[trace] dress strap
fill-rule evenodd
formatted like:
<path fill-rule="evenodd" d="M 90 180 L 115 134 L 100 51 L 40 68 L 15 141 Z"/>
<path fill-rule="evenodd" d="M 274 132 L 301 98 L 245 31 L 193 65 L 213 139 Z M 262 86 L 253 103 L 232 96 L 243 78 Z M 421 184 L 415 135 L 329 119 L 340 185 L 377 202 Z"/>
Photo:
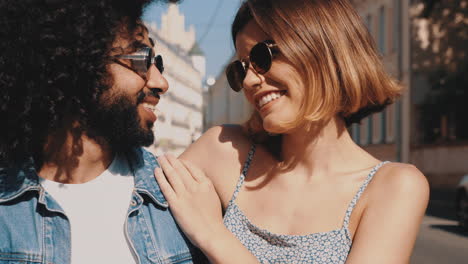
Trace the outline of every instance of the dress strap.
<path fill-rule="evenodd" d="M 390 163 L 390 161 L 385 161 L 378 164 L 372 169 L 367 178 L 361 186 L 349 205 L 347 209 L 345 217 L 343 226 L 348 230 L 349 223 L 351 215 L 359 199 L 371 180 L 379 169 L 384 165 L 388 163 Z"/>
<path fill-rule="evenodd" d="M 256 145 L 254 144 L 252 144 L 247 156 L 245 163 L 244 161 L 242 172 L 237 183 L 236 188 L 232 197 L 229 203 L 230 204 L 235 201 L 235 200 L 237 197 L 241 187 L 243 185 L 245 178 L 247 174 L 252 160 L 256 150 Z"/>

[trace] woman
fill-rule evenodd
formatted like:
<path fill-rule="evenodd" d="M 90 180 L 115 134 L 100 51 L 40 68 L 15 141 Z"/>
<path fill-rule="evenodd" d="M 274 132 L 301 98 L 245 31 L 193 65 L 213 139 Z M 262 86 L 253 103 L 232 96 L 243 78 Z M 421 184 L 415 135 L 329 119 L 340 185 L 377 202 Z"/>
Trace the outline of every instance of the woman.
<path fill-rule="evenodd" d="M 255 108 L 252 118 L 243 126 L 225 126 L 211 128 L 182 154 L 179 161 L 170 155 L 159 160 L 165 174 L 158 168 L 155 175 L 180 226 L 191 240 L 215 263 L 381 263 L 408 263 L 417 234 L 428 200 L 428 184 L 421 172 L 411 165 L 378 161 L 353 142 L 346 127 L 391 103 L 401 94 L 401 87 L 385 74 L 376 52 L 372 39 L 348 0 L 249 0 L 242 5 L 232 26 L 232 35 L 239 60 L 232 63 L 227 70 L 228 80 L 235 91 L 243 90 L 246 98 Z"/>

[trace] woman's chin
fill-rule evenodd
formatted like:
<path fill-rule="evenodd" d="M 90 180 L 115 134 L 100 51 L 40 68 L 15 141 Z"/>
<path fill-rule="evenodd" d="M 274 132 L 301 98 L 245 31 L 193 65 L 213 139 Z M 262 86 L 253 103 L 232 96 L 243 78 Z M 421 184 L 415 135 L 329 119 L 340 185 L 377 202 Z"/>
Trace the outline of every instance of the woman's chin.
<path fill-rule="evenodd" d="M 276 122 L 269 122 L 264 120 L 263 124 L 263 128 L 267 133 L 272 134 L 281 134 L 285 132 L 285 128 L 280 123 Z"/>

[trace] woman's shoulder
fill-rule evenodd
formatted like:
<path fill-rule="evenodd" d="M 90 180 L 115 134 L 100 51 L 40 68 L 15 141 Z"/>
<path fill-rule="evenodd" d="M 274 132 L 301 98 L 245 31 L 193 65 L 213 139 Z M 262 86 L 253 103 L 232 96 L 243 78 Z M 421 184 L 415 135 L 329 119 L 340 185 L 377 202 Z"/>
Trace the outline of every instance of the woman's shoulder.
<path fill-rule="evenodd" d="M 201 152 L 208 152 L 211 154 L 227 154 L 237 152 L 249 147 L 252 144 L 247 134 L 241 125 L 218 125 L 210 128 L 198 139 L 191 145 L 189 147 L 186 152 L 194 151 Z"/>
<path fill-rule="evenodd" d="M 417 188 L 418 189 L 422 189 L 429 186 L 426 178 L 422 172 L 415 166 L 411 164 L 401 163 L 395 162 L 391 162 L 384 165 L 379 171 L 380 176 L 376 177 L 375 181 L 380 183 L 380 184 L 391 188 L 395 188 L 400 190 Z"/>
<path fill-rule="evenodd" d="M 226 208 L 234 190 L 241 173 L 244 162 L 247 158 L 252 143 L 242 127 L 238 125 L 223 125 L 210 128 L 181 155 L 180 158 L 188 161 L 200 168 L 213 183 L 222 203 L 224 208 Z"/>
<path fill-rule="evenodd" d="M 243 141 L 248 141 L 249 139 L 246 131 L 243 126 L 236 124 L 224 124 L 222 125 L 214 126 L 208 129 L 200 138 L 202 140 L 209 140 L 220 143 L 225 143 Z"/>
<path fill-rule="evenodd" d="M 189 146 L 186 150 L 180 157 L 181 159 L 185 159 L 190 161 L 198 166 L 206 172 L 214 171 L 223 166 L 229 168 L 236 165 L 244 156 L 246 157 L 252 143 L 241 125 L 221 125 L 212 127 L 205 132 L 199 139 Z"/>
<path fill-rule="evenodd" d="M 404 202 L 413 203 L 420 206 L 426 206 L 429 195 L 429 184 L 424 174 L 413 165 L 409 164 L 395 162 L 391 162 L 384 165 L 376 174 L 372 182 L 373 187 L 371 193 L 372 199 L 369 201 L 377 203 L 384 200 L 387 201 L 392 200 L 396 202 L 400 201 Z"/>

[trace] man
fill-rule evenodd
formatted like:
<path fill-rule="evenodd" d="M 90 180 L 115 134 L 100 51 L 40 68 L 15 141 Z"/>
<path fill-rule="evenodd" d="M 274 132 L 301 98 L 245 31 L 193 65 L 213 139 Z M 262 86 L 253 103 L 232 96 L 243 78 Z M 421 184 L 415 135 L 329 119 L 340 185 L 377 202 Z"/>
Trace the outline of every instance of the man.
<path fill-rule="evenodd" d="M 0 133 L 0 263 L 188 263 L 204 261 L 204 257 L 181 233 L 168 209 L 168 205 L 153 177 L 153 170 L 158 165 L 154 157 L 140 147 L 151 145 L 154 139 L 152 128 L 155 121 L 154 108 L 169 87 L 162 74 L 163 69 L 162 58 L 152 53 L 157 50 L 140 21 L 142 10 L 151 0 L 103 0 L 81 1 L 45 0 L 1 0 L 0 5 L 0 116 L 3 124 Z"/>

